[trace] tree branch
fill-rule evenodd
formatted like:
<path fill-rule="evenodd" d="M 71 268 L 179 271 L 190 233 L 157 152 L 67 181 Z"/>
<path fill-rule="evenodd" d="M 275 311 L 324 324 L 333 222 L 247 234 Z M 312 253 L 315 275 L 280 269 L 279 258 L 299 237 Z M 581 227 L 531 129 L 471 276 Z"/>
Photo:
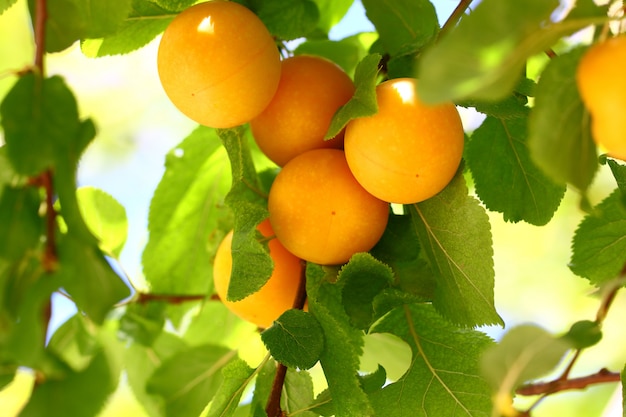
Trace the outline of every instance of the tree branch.
<path fill-rule="evenodd" d="M 200 301 L 206 299 L 208 295 L 202 294 L 179 295 L 171 294 L 161 294 L 149 293 L 137 292 L 137 298 L 133 301 L 139 304 L 145 304 L 152 301 L 163 301 L 169 304 L 180 304 L 184 302 L 195 301 Z"/>
<path fill-rule="evenodd" d="M 36 0 L 35 10 L 34 35 L 34 39 L 36 48 L 35 53 L 35 66 L 43 76 L 45 69 L 44 59 L 45 51 L 46 29 L 46 22 L 48 17 L 47 6 L 47 0 Z"/>
<path fill-rule="evenodd" d="M 597 372 L 586 376 L 568 379 L 557 379 L 549 382 L 530 384 L 519 387 L 515 392 L 520 395 L 530 396 L 550 394 L 567 390 L 584 389 L 591 385 L 603 383 L 611 383 L 621 381 L 621 376 L 619 372 L 613 372 L 603 368 Z"/>

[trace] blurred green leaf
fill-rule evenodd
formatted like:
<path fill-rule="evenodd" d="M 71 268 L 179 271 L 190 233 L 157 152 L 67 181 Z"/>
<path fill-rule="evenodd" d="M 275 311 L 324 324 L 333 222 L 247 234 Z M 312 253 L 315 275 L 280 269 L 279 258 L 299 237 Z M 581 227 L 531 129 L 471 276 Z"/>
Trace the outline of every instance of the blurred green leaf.
<path fill-rule="evenodd" d="M 75 372 L 80 372 L 86 369 L 101 348 L 96 335 L 96 326 L 91 326 L 85 320 L 83 316 L 79 314 L 71 317 L 55 331 L 48 344 L 48 349 L 53 353 Z"/>
<path fill-rule="evenodd" d="M 125 208 L 109 194 L 104 191 L 94 187 L 87 186 L 76 189 L 77 197 L 81 212 L 86 223 L 90 230 L 99 241 L 99 245 L 103 252 L 118 258 L 127 238 L 128 226 Z"/>
<path fill-rule="evenodd" d="M 562 339 L 557 338 L 543 329 L 534 325 L 527 324 L 517 326 L 508 331 L 497 345 L 492 346 L 483 353 L 481 360 L 481 371 L 495 392 L 512 393 L 516 387 L 527 381 L 538 378 L 550 372 L 559 364 L 566 352 L 570 349 L 571 345 Z"/>
<path fill-rule="evenodd" d="M 212 288 L 212 266 L 211 257 L 227 231 L 221 230 L 221 223 L 230 218 L 230 213 L 224 207 L 222 203 L 227 192 L 230 181 L 227 169 L 228 160 L 221 150 L 220 142 L 214 130 L 200 126 L 166 155 L 164 174 L 152 197 L 148 220 L 149 238 L 142 256 L 143 270 L 152 292 L 168 294 L 209 294 Z"/>
<path fill-rule="evenodd" d="M 324 347 L 324 334 L 322 328 L 316 319 L 310 313 L 299 310 L 292 309 L 286 311 L 267 329 L 261 335 L 263 342 L 275 359 L 288 367 L 302 369 L 309 369 L 316 364 Z"/>
<path fill-rule="evenodd" d="M 266 197 L 260 193 L 261 186 L 254 164 L 244 128 L 227 129 L 217 131 L 228 154 L 231 165 L 232 179 L 232 186 L 226 197 L 225 202 L 234 214 L 235 222 L 232 244 L 233 261 L 229 288 L 227 297 L 234 301 L 239 300 L 259 290 L 268 280 L 273 269 L 273 262 L 269 254 L 267 242 L 263 244 L 259 241 L 256 228 L 259 223 L 268 217 Z"/>
<path fill-rule="evenodd" d="M 100 347 L 86 368 L 78 372 L 68 371 L 63 379 L 50 378 L 40 384 L 36 384 L 29 401 L 18 417 L 38 417 L 42 416 L 57 417 L 77 416 L 94 417 L 98 415 L 108 397 L 114 392 L 119 380 L 120 374 L 113 351 L 117 342 L 113 336 L 106 338 L 99 338 Z"/>
<path fill-rule="evenodd" d="M 362 333 L 350 325 L 349 320 L 341 304 L 341 287 L 337 284 L 332 284 L 327 280 L 337 272 L 328 271 L 329 277 L 321 266 L 309 264 L 307 268 L 307 290 L 309 310 L 321 325 L 324 333 L 324 348 L 320 357 L 320 362 L 326 377 L 337 415 L 348 417 L 360 417 L 372 414 L 373 410 L 359 382 L 357 373 L 359 366 L 359 357 L 363 346 Z"/>
<path fill-rule="evenodd" d="M 79 131 L 78 110 L 76 101 L 73 94 L 58 75 L 44 79 L 30 72 L 21 76 L 8 93 L 0 105 L 0 115 L 6 143 L 7 154 L 15 171 L 22 175 L 33 176 L 54 165 L 56 147 L 65 147 L 77 137 Z"/>
<path fill-rule="evenodd" d="M 87 242 L 72 234 L 68 234 L 57 238 L 58 260 L 59 264 L 55 275 L 61 279 L 62 285 L 80 310 L 87 314 L 96 324 L 101 324 L 111 309 L 118 303 L 130 295 L 130 290 L 122 280 L 114 271 L 97 246 L 91 242 Z"/>
<path fill-rule="evenodd" d="M 155 302 L 139 303 L 135 302 L 128 305 L 124 314 L 120 319 L 119 325 L 120 327 L 120 332 L 129 337 L 135 342 L 150 347 L 162 332 L 165 322 L 165 312 L 166 302 L 153 301 Z"/>
<path fill-rule="evenodd" d="M 366 56 L 375 34 L 371 33 L 362 33 L 339 40 L 317 39 L 310 39 L 298 45 L 294 52 L 295 55 L 306 54 L 320 56 L 324 57 L 334 62 L 341 67 L 345 72 L 351 76 L 353 75 L 359 62 Z"/>
<path fill-rule="evenodd" d="M 576 68 L 585 49 L 578 48 L 566 54 L 560 55 L 552 59 L 543 71 L 536 89 L 535 103 L 529 119 L 529 130 L 528 145 L 533 159 L 538 166 L 557 183 L 569 183 L 583 192 L 589 187 L 598 168 L 598 161 L 596 147 L 590 135 L 590 118 L 581 101 L 575 79 Z"/>
<path fill-rule="evenodd" d="M 204 344 L 219 344 L 236 348 L 241 339 L 257 332 L 257 327 L 237 317 L 219 300 L 204 302 L 200 305 L 199 311 L 192 313 L 187 317 L 190 321 L 183 336 L 184 341 L 193 346 Z"/>
<path fill-rule="evenodd" d="M 147 392 L 161 396 L 164 400 L 164 415 L 168 417 L 172 416 L 179 417 L 197 417 L 211 400 L 223 382 L 222 369 L 236 357 L 236 352 L 223 347 L 210 345 L 203 345 L 181 351 L 168 358 L 156 369 L 147 382 Z"/>
<path fill-rule="evenodd" d="M 376 88 L 378 72 L 378 65 L 382 56 L 376 54 L 371 54 L 362 59 L 356 68 L 354 79 L 356 90 L 352 98 L 335 113 L 325 139 L 329 139 L 335 137 L 346 125 L 351 119 L 373 115 L 378 111 L 378 107 L 376 99 Z"/>
<path fill-rule="evenodd" d="M 287 41 L 307 36 L 315 29 L 318 23 L 320 15 L 316 3 L 311 0 L 242 0 L 244 4 L 256 13 L 268 29 L 270 33 L 279 39 Z"/>
<path fill-rule="evenodd" d="M 407 372 L 396 382 L 386 385 L 383 389 L 370 394 L 370 398 L 377 415 L 396 417 L 409 415 L 419 417 L 448 414 L 450 410 L 456 410 L 457 415 L 489 415 L 492 406 L 489 387 L 484 379 L 480 376 L 479 364 L 480 354 L 493 343 L 486 335 L 477 331 L 457 328 L 445 320 L 428 304 L 414 304 L 397 308 L 375 325 L 371 332 L 395 334 L 409 344 L 413 352 L 413 359 Z"/>
<path fill-rule="evenodd" d="M 437 34 L 439 30 L 439 25 L 434 5 L 428 0 L 400 0 L 394 1 L 362 0 L 368 19 L 374 24 L 379 35 L 382 46 L 389 55 L 394 56 L 401 54 L 411 54 L 415 58 L 415 53 L 424 45 L 431 41 Z"/>
<path fill-rule="evenodd" d="M 575 32 L 591 23 L 588 19 L 572 20 L 554 23 L 549 22 L 552 13 L 559 5 L 559 0 L 532 0 L 521 2 L 494 0 L 484 0 L 460 20 L 458 26 L 446 33 L 430 48 L 424 51 L 420 59 L 418 74 L 424 88 L 420 88 L 420 95 L 423 101 L 430 103 L 471 99 L 491 101 L 497 101 L 509 95 L 522 75 L 527 58 L 548 49 L 562 37 Z"/>
<path fill-rule="evenodd" d="M 622 197 L 619 189 L 615 191 L 594 208 L 592 212 L 587 215 L 578 226 L 573 239 L 570 268 L 574 273 L 587 279 L 595 286 L 611 280 L 619 276 L 626 262 L 626 207 L 622 202 Z"/>
<path fill-rule="evenodd" d="M 313 0 L 317 5 L 320 17 L 318 22 L 318 26 L 323 32 L 327 34 L 333 26 L 340 22 L 354 2 L 354 0 Z"/>
<path fill-rule="evenodd" d="M 571 344 L 574 349 L 584 349 L 596 345 L 602 338 L 602 332 L 601 327 L 597 322 L 588 320 L 582 320 L 574 323 L 570 328 L 567 333 L 561 337 L 565 339 Z"/>
<path fill-rule="evenodd" d="M 502 320 L 495 309 L 494 302 L 494 270 L 492 241 L 488 216 L 478 201 L 469 195 L 461 169 L 452 181 L 440 194 L 423 202 L 410 206 L 410 212 L 413 222 L 413 226 L 420 240 L 422 249 L 432 268 L 437 284 L 433 301 L 435 308 L 446 318 L 456 324 L 468 327 L 485 324 L 502 324 Z"/>
<path fill-rule="evenodd" d="M 27 188 L 17 189 L 10 187 L 5 187 L 0 195 L 0 235 L 4 240 L 4 244 L 0 245 L 0 257 L 8 259 L 16 260 L 22 257 L 27 250 L 36 248 L 40 243 L 40 239 L 44 229 L 43 219 L 39 214 L 39 210 L 41 202 L 38 192 L 35 188 Z"/>
<path fill-rule="evenodd" d="M 380 292 L 391 285 L 394 280 L 394 275 L 391 269 L 386 265 L 367 253 L 358 253 L 353 255 L 349 262 L 342 267 L 338 279 L 343 281 L 342 298 L 343 305 L 347 314 L 350 318 L 351 324 L 360 329 L 367 330 L 371 324 L 374 318 L 374 311 L 373 300 Z"/>
<path fill-rule="evenodd" d="M 245 388 L 249 385 L 252 379 L 255 374 L 255 370 L 249 367 L 245 361 L 236 357 L 222 369 L 222 373 L 223 381 L 216 393 L 212 401 L 207 417 L 229 417 L 233 415 L 238 406 Z"/>
<path fill-rule="evenodd" d="M 267 402 L 270 396 L 277 369 L 277 363 L 273 360 L 270 359 L 264 363 L 258 371 L 254 386 L 254 389 L 250 403 L 252 411 L 247 417 L 257 417 L 255 416 L 267 417 L 265 410 Z M 287 371 L 289 374 L 289 369 Z"/>
<path fill-rule="evenodd" d="M 177 12 L 182 11 L 197 2 L 197 0 L 150 0 L 155 3 L 160 7 L 164 9 L 173 11 Z"/>
<path fill-rule="evenodd" d="M 567 16 L 567 19 L 576 19 L 588 17 L 606 17 L 609 9 L 610 3 L 599 5 L 594 2 L 594 0 L 577 0 Z"/>
<path fill-rule="evenodd" d="M 137 343 L 130 343 L 124 353 L 124 357 L 125 373 L 127 377 L 128 383 L 134 395 L 141 404 L 150 417 L 163 417 L 165 408 L 165 399 L 158 395 L 153 395 L 148 393 L 146 387 L 148 380 L 154 372 L 163 362 L 172 357 L 177 353 L 185 350 L 187 347 L 183 341 L 177 336 L 168 332 L 161 332 L 149 348 Z"/>
<path fill-rule="evenodd" d="M 485 101 L 467 100 L 457 103 L 463 107 L 474 107 L 475 110 L 488 116 L 492 116 L 499 119 L 509 119 L 514 118 L 527 117 L 528 113 L 528 108 L 526 107 L 527 97 L 514 94 L 512 94 L 501 100 L 495 101 Z"/>
<path fill-rule="evenodd" d="M 169 11 L 148 0 L 131 0 L 131 12 L 115 32 L 106 36 L 93 39 L 84 39 L 81 43 L 81 49 L 84 54 L 89 57 L 99 57 L 113 55 L 125 54 L 138 49 L 146 45 L 164 31 L 176 14 Z"/>
<path fill-rule="evenodd" d="M 17 0 L 0 0 L 0 15 L 6 10 L 10 8 L 11 6 L 17 2 Z"/>
<path fill-rule="evenodd" d="M 543 225 L 549 222 L 558 208 L 565 192 L 565 186 L 556 184 L 539 169 L 531 158 L 527 142 L 527 118 L 499 119 L 488 117 L 472 134 L 465 151 L 465 157 L 475 183 L 477 195 L 489 210 L 502 213 L 505 221 L 517 222 L 522 220 L 534 225 Z"/>

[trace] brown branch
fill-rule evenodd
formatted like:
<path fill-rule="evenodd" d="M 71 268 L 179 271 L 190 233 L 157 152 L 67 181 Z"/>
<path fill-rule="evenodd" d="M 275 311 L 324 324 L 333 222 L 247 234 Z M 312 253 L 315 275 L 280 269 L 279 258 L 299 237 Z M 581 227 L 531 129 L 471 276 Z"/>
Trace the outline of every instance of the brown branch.
<path fill-rule="evenodd" d="M 162 294 L 148 293 L 138 292 L 135 302 L 139 304 L 145 304 L 149 302 L 156 301 L 164 301 L 169 304 L 180 304 L 184 302 L 196 301 L 200 301 L 206 299 L 208 295 L 202 294 L 181 295 L 171 294 Z"/>
<path fill-rule="evenodd" d="M 45 70 L 44 61 L 46 33 L 46 22 L 48 17 L 47 6 L 47 0 L 36 0 L 35 10 L 34 37 L 36 47 L 35 54 L 35 66 L 43 76 Z"/>
<path fill-rule="evenodd" d="M 469 6 L 472 2 L 472 0 L 460 0 L 459 3 L 441 28 L 440 33 L 439 31 L 438 39 L 454 27 L 455 27 L 462 17 Z"/>
<path fill-rule="evenodd" d="M 545 395 L 568 390 L 584 389 L 591 385 L 603 383 L 612 383 L 621 381 L 621 376 L 619 372 L 613 372 L 604 368 L 596 373 L 577 378 L 565 379 L 560 378 L 552 381 L 525 385 L 520 387 L 516 390 L 516 394 L 526 396 Z"/>
<path fill-rule="evenodd" d="M 278 363 L 277 368 L 269 398 L 265 410 L 268 417 L 282 417 L 285 415 L 280 406 L 281 397 L 287 370 L 287 368 L 283 363 Z M 301 271 L 299 287 L 293 304 L 293 308 L 302 310 L 305 306 L 307 297 L 306 292 L 306 261 L 301 261 Z"/>

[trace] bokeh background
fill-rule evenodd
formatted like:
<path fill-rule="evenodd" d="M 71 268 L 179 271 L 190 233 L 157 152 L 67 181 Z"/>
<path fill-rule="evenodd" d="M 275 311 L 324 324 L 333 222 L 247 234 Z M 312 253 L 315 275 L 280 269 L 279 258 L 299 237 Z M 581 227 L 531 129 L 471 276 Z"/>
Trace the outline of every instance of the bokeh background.
<path fill-rule="evenodd" d="M 98 128 L 98 136 L 83 158 L 79 172 L 79 184 L 99 187 L 115 197 L 126 209 L 129 222 L 129 236 L 120 260 L 126 272 L 137 285 L 141 285 L 141 254 L 147 239 L 147 221 L 150 199 L 163 173 L 164 155 L 194 128 L 195 124 L 179 113 L 167 99 L 159 83 L 155 66 L 158 39 L 140 50 L 125 56 L 92 59 L 84 57 L 77 46 L 47 57 L 47 73 L 62 75 L 76 94 L 82 116 L 93 118 Z M 496 306 L 506 323 L 507 328 L 485 328 L 486 332 L 497 339 L 509 328 L 521 323 L 535 323 L 555 333 L 565 332 L 574 321 L 594 318 L 599 300 L 593 288 L 584 280 L 573 275 L 568 268 L 571 238 L 583 214 L 578 207 L 580 195 L 569 189 L 553 221 L 545 227 L 505 223 L 498 214 L 490 214 L 494 242 L 496 277 Z M 0 17 L 0 97 L 4 96 L 15 80 L 15 72 L 33 63 L 34 51 L 26 0 L 20 0 Z M 608 417 L 622 416 L 620 384 L 608 384 L 581 391 L 558 394 L 544 401 L 533 416 Z M 594 372 L 603 367 L 620 371 L 626 361 L 624 322 L 626 315 L 626 296 L 620 292 L 609 314 L 601 343 L 585 351 L 573 371 L 574 376 Z M 32 384 L 32 376 L 24 371 L 9 387 L 0 393 L 0 416 L 7 417 L 16 415 Z M 123 382 L 100 417 L 145 417 L 145 413 Z M 358 32 L 373 30 L 357 0 L 344 19 L 331 33 L 331 38 L 340 39 Z M 600 202 L 615 186 L 607 169 L 602 169 L 592 187 L 591 203 Z M 54 298 L 54 309 L 51 328 L 55 328 L 74 313 L 72 304 L 63 298 Z M 457 5 L 457 0 L 433 0 L 442 24 Z M 467 131 L 480 124 L 481 116 L 464 110 L 462 114 Z M 565 9 L 573 1 L 561 1 Z M 540 58 L 535 65 L 543 65 Z"/>

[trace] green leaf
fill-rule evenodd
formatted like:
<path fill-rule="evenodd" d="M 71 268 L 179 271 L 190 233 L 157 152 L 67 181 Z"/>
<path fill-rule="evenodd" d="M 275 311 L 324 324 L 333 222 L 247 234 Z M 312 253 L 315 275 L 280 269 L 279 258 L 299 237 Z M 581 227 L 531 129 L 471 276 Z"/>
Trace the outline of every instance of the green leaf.
<path fill-rule="evenodd" d="M 456 324 L 468 327 L 485 324 L 501 324 L 502 320 L 496 312 L 494 304 L 494 271 L 492 241 L 488 216 L 477 200 L 470 196 L 461 171 L 460 170 L 450 184 L 439 194 L 423 202 L 410 206 L 413 226 L 419 238 L 423 250 L 436 278 L 437 285 L 433 302 L 434 306 L 442 315 Z"/>
<path fill-rule="evenodd" d="M 616 161 L 612 159 L 607 159 L 607 162 L 616 181 L 622 197 L 622 201 L 626 204 L 626 165 L 621 164 Z"/>
<path fill-rule="evenodd" d="M 37 417 L 41 416 L 58 417 L 76 416 L 95 417 L 103 407 L 108 397 L 115 391 L 119 378 L 119 370 L 116 365 L 115 358 L 106 346 L 101 346 L 87 367 L 79 372 L 68 371 L 63 379 L 51 378 L 40 384 L 36 384 L 29 401 L 18 417 Z M 104 343 L 115 344 L 115 339 L 111 337 L 111 340 Z"/>
<path fill-rule="evenodd" d="M 11 7 L 11 6 L 17 2 L 17 0 L 0 0 L 0 15 L 5 11 Z"/>
<path fill-rule="evenodd" d="M 494 101 L 502 99 L 511 93 L 521 76 L 527 59 L 531 56 L 545 50 L 562 37 L 575 32 L 592 23 L 589 19 L 583 19 L 552 23 L 549 20 L 552 13 L 559 5 L 559 0 L 532 0 L 521 2 L 494 0 L 484 0 L 475 7 L 472 12 L 464 16 L 456 27 L 440 38 L 436 44 L 424 52 L 420 60 L 418 74 L 424 88 L 420 88 L 420 96 L 423 101 L 430 103 L 471 99 Z"/>
<path fill-rule="evenodd" d="M 162 332 L 165 322 L 165 312 L 166 302 L 153 302 L 141 303 L 135 302 L 128 305 L 124 314 L 120 319 L 120 332 L 129 337 L 134 341 L 145 346 L 151 346 Z"/>
<path fill-rule="evenodd" d="M 299 310 L 292 309 L 284 312 L 273 324 L 261 334 L 262 341 L 275 359 L 288 367 L 303 369 L 309 369 L 316 364 L 324 347 L 324 334 L 322 328 L 316 319 L 310 313 Z"/>
<path fill-rule="evenodd" d="M 287 41 L 308 36 L 316 27 L 319 20 L 319 11 L 315 2 L 310 0 L 248 0 L 244 2 L 249 4 L 250 8 L 258 15 L 268 29 L 270 33 L 279 39 Z"/>
<path fill-rule="evenodd" d="M 329 277 L 321 266 L 309 264 L 307 268 L 307 291 L 309 306 L 309 310 L 321 325 L 324 333 L 324 348 L 320 356 L 320 362 L 328 383 L 329 390 L 332 396 L 336 414 L 347 417 L 360 417 L 372 415 L 373 410 L 359 382 L 357 374 L 362 346 L 362 333 L 350 325 L 349 320 L 341 305 L 341 287 L 337 284 L 331 284 L 328 280 L 337 272 L 328 271 Z"/>
<path fill-rule="evenodd" d="M 394 280 L 394 274 L 390 268 L 367 253 L 359 253 L 352 256 L 349 262 L 341 268 L 339 279 L 343 281 L 342 300 L 345 310 L 349 317 L 352 324 L 359 329 L 367 330 L 371 324 L 374 318 L 374 311 L 373 300 L 380 292 L 391 285 Z"/>
<path fill-rule="evenodd" d="M 484 376 L 489 382 L 494 392 L 499 392 L 503 395 L 511 394 L 516 387 L 523 383 L 540 377 L 550 372 L 559 364 L 566 352 L 570 349 L 571 345 L 562 339 L 555 337 L 540 327 L 528 324 L 514 327 L 504 335 L 501 341 L 484 352 L 481 359 L 481 369 Z"/>
<path fill-rule="evenodd" d="M 581 101 L 575 79 L 575 75 L 578 63 L 585 49 L 579 48 L 551 59 L 541 76 L 536 89 L 535 103 L 529 119 L 529 130 L 528 145 L 533 159 L 538 166 L 557 183 L 569 183 L 584 192 L 589 186 L 598 167 L 598 161 L 596 147 L 591 137 L 589 124 L 590 118 Z"/>
<path fill-rule="evenodd" d="M 236 357 L 236 352 L 220 346 L 203 345 L 178 352 L 166 360 L 156 369 L 147 382 L 147 392 L 161 396 L 164 400 L 164 416 L 197 417 L 214 396 L 223 381 L 222 369 Z"/>
<path fill-rule="evenodd" d="M 74 315 L 55 331 L 48 344 L 48 349 L 52 352 L 75 372 L 80 372 L 86 369 L 89 365 L 94 357 L 99 351 L 101 347 L 98 341 L 95 327 L 88 324 L 82 315 Z"/>
<path fill-rule="evenodd" d="M 20 77 L 12 89 L 8 92 L 0 106 L 0 118 L 4 131 L 7 153 L 11 163 L 16 172 L 28 176 L 33 176 L 54 165 L 55 161 L 55 152 L 58 147 L 65 147 L 76 138 L 80 129 L 77 104 L 73 94 L 65 84 L 62 78 L 56 76 L 44 79 L 30 72 Z"/>
<path fill-rule="evenodd" d="M 183 341 L 177 336 L 168 332 L 161 332 L 150 348 L 136 343 L 130 343 L 124 351 L 124 363 L 125 367 L 124 371 L 127 377 L 128 383 L 134 395 L 150 417 L 164 417 L 163 411 L 165 408 L 165 401 L 161 396 L 149 394 L 146 389 L 147 382 L 156 369 L 165 361 L 169 358 L 173 357 L 176 353 L 183 351 L 187 348 Z"/>
<path fill-rule="evenodd" d="M 221 148 L 221 144 L 214 130 L 200 126 L 167 154 L 165 161 L 165 172 L 153 195 L 148 219 L 149 239 L 142 256 L 143 270 L 152 292 L 170 294 L 196 294 L 209 293 L 212 288 L 212 266 L 211 257 L 226 232 L 220 231 L 221 225 L 226 219 L 230 219 L 230 213 L 224 209 L 222 203 L 229 186 L 230 178 L 226 169 L 228 162 Z"/>
<path fill-rule="evenodd" d="M 269 255 L 267 243 L 263 244 L 258 240 L 256 226 L 262 221 L 268 217 L 266 197 L 260 192 L 261 186 L 252 158 L 244 128 L 237 128 L 225 130 L 219 130 L 218 133 L 228 154 L 231 165 L 232 179 L 232 186 L 225 200 L 226 204 L 233 212 L 235 221 L 232 245 L 233 260 L 230 283 L 227 297 L 234 302 L 244 298 L 248 295 L 257 291 L 267 282 L 273 269 L 273 262 Z"/>
<path fill-rule="evenodd" d="M 169 11 L 148 0 L 132 0 L 130 13 L 115 32 L 104 37 L 92 39 L 85 39 L 81 44 L 81 49 L 84 54 L 89 57 L 99 57 L 113 55 L 125 54 L 138 49 L 146 45 L 150 42 L 158 35 L 164 31 L 176 14 Z"/>
<path fill-rule="evenodd" d="M 114 271 L 97 246 L 72 234 L 68 234 L 58 238 L 57 246 L 59 266 L 55 274 L 62 280 L 62 285 L 80 310 L 84 312 L 96 323 L 101 324 L 112 307 L 130 295 L 130 290 L 122 280 Z"/>
<path fill-rule="evenodd" d="M 574 273 L 588 279 L 593 285 L 599 285 L 618 277 L 626 262 L 626 207 L 622 202 L 622 197 L 620 191 L 616 190 L 591 211 L 578 226 L 573 239 L 573 251 L 570 264 L 570 268 Z"/>
<path fill-rule="evenodd" d="M 16 260 L 22 257 L 27 250 L 36 248 L 40 243 L 40 239 L 44 229 L 43 219 L 39 214 L 39 210 L 41 202 L 37 190 L 33 188 L 28 188 L 16 189 L 12 187 L 4 187 L 0 196 L 0 234 L 6 242 L 10 242 L 10 244 L 0 245 L 0 257 Z"/>
<path fill-rule="evenodd" d="M 447 415 L 454 409 L 454 415 L 463 416 L 488 416 L 492 407 L 489 387 L 484 379 L 480 376 L 479 366 L 480 354 L 493 343 L 490 338 L 477 331 L 460 329 L 443 320 L 430 304 L 415 304 L 397 308 L 375 325 L 371 332 L 395 334 L 411 346 L 413 353 L 413 359 L 407 372 L 397 381 L 369 395 L 377 415 L 392 417 L 409 415 L 419 417 L 424 416 Z"/>
<path fill-rule="evenodd" d="M 362 3 L 366 10 L 366 15 L 374 25 L 380 37 L 380 41 L 385 51 L 392 56 L 417 52 L 424 45 L 430 42 L 437 34 L 439 30 L 439 25 L 434 5 L 428 0 L 401 0 L 395 1 L 363 0 Z"/>
<path fill-rule="evenodd" d="M 193 346 L 203 344 L 219 344 L 235 348 L 238 347 L 237 341 L 241 340 L 257 332 L 257 327 L 238 318 L 227 309 L 221 301 L 202 302 L 198 311 L 191 315 L 189 324 L 183 337 L 184 341 Z"/>
<path fill-rule="evenodd" d="M 501 119 L 487 117 L 480 127 L 475 130 L 470 139 L 465 152 L 466 160 L 475 182 L 476 193 L 489 210 L 502 213 L 505 221 L 517 222 L 522 220 L 534 225 L 544 225 L 552 218 L 560 203 L 565 192 L 565 186 L 556 184 L 541 171 L 531 159 L 527 143 L 527 118 Z"/>
<path fill-rule="evenodd" d="M 354 0 L 313 0 L 317 5 L 320 16 L 318 23 L 318 26 L 326 35 L 334 25 L 340 22 L 354 2 Z"/>
<path fill-rule="evenodd" d="M 207 417 L 229 417 L 233 415 L 238 406 L 245 388 L 250 384 L 252 378 L 255 374 L 255 370 L 249 367 L 246 362 L 239 358 L 235 358 L 224 367 L 222 371 L 223 381 L 216 393 L 211 404 Z"/>
<path fill-rule="evenodd" d="M 584 349 L 596 345 L 602 338 L 602 334 L 601 325 L 594 321 L 586 320 L 582 320 L 574 323 L 570 328 L 568 332 L 564 335 L 562 337 L 567 340 L 574 349 Z"/>
<path fill-rule="evenodd" d="M 366 56 L 375 36 L 373 33 L 362 33 L 339 40 L 317 39 L 311 39 L 302 43 L 295 49 L 294 54 L 297 55 L 306 54 L 320 56 L 324 57 L 334 62 L 338 65 L 349 75 L 353 75 L 359 62 Z"/>
<path fill-rule="evenodd" d="M 313 381 L 310 374 L 305 371 L 288 368 L 286 375 L 283 389 L 284 391 L 281 408 L 289 415 L 295 415 L 303 417 L 313 417 L 317 414 L 307 411 L 314 398 L 314 388 Z"/>
<path fill-rule="evenodd" d="M 347 124 L 351 119 L 370 116 L 374 114 L 378 111 L 378 106 L 376 98 L 376 85 L 379 68 L 378 67 L 381 57 L 379 54 L 370 54 L 361 60 L 355 71 L 354 81 L 356 90 L 352 98 L 336 112 L 332 120 L 328 131 L 324 139 L 329 139 L 335 137 Z"/>
<path fill-rule="evenodd" d="M 159 6 L 164 9 L 174 11 L 181 11 L 187 8 L 196 3 L 196 0 L 151 0 Z"/>
<path fill-rule="evenodd" d="M 76 192 L 79 205 L 84 219 L 90 230 L 99 241 L 99 246 L 102 251 L 117 258 L 119 258 L 122 249 L 126 241 L 128 230 L 128 226 L 125 208 L 109 194 L 104 191 L 94 187 L 88 186 L 79 188 Z"/>

